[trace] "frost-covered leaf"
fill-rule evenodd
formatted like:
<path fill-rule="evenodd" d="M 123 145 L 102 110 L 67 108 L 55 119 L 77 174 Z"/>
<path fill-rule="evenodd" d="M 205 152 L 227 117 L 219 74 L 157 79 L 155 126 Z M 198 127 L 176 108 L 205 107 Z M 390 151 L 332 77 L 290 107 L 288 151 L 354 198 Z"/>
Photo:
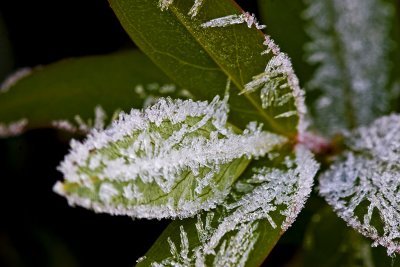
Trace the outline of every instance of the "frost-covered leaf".
<path fill-rule="evenodd" d="M 390 111 L 391 90 L 393 86 L 389 77 L 391 65 L 389 56 L 393 47 L 390 38 L 391 27 L 395 24 L 394 15 L 394 7 L 386 0 L 305 0 L 308 6 L 304 17 L 310 21 L 307 31 L 312 40 L 306 47 L 308 62 L 317 66 L 314 76 L 307 86 L 309 90 L 316 90 L 319 96 L 312 108 L 316 124 L 324 133 L 333 134 L 343 129 L 351 129 L 371 122 L 379 116 Z"/>
<path fill-rule="evenodd" d="M 237 5 L 231 0 L 208 1 L 197 1 L 109 0 L 111 6 L 125 29 L 138 46 L 179 85 L 197 93 L 200 100 L 211 99 L 218 94 L 223 94 L 227 78 L 233 81 L 230 100 L 231 113 L 230 122 L 243 129 L 251 121 L 258 121 L 263 123 L 266 130 L 290 137 L 296 136 L 299 122 L 304 112 L 302 93 L 300 89 L 289 60 L 270 39 L 258 30 L 264 27 L 256 20 L 254 16 L 239 9 Z M 191 12 L 198 2 L 196 16 Z M 261 90 L 261 99 L 259 93 L 255 90 Z"/>
<path fill-rule="evenodd" d="M 320 193 L 344 220 L 351 226 L 364 235 L 373 239 L 375 245 L 381 245 L 387 247 L 388 253 L 400 252 L 400 205 L 400 179 L 400 115 L 391 115 L 377 120 L 368 127 L 359 128 L 353 135 L 349 142 L 349 151 L 341 158 L 327 171 L 320 177 Z"/>
<path fill-rule="evenodd" d="M 223 204 L 211 211 L 200 213 L 197 217 L 173 222 L 165 231 L 137 266 L 259 266 L 285 230 L 291 225 L 302 208 L 311 190 L 314 176 L 318 168 L 318 164 L 314 160 L 311 153 L 302 146 L 298 146 L 294 153 L 282 152 L 274 154 L 269 160 L 264 158 L 254 162 L 235 184 L 232 193 Z M 165 251 L 165 247 L 170 247 L 169 251 Z"/>
<path fill-rule="evenodd" d="M 59 193 L 66 196 L 70 204 L 91 208 L 98 212 L 105 212 L 142 218 L 187 217 L 195 214 L 200 210 L 209 210 L 224 199 L 230 190 L 231 185 L 244 170 L 252 157 L 263 156 L 272 149 L 286 142 L 286 138 L 270 133 L 264 132 L 254 123 L 249 124 L 248 128 L 240 134 L 235 133 L 226 121 L 228 113 L 227 98 L 221 101 L 217 95 L 211 103 L 165 99 L 161 99 L 154 105 L 142 111 L 133 110 L 128 114 L 121 114 L 111 127 L 103 131 L 93 130 L 83 143 L 72 141 L 72 149 L 59 168 L 65 178 L 64 184 L 57 183 L 55 190 Z"/>
<path fill-rule="evenodd" d="M 364 237 L 353 229 L 346 226 L 344 221 L 337 217 L 330 207 L 325 207 L 315 213 L 312 217 L 304 238 L 304 253 L 301 262 L 298 266 L 317 267 L 323 266 L 326 267 L 334 267 L 338 266 L 343 267 L 396 267 L 400 266 L 400 259 L 397 257 L 389 257 L 386 253 L 385 248 L 381 247 L 375 248 L 371 247 L 371 241 Z"/>
<path fill-rule="evenodd" d="M 185 98 L 191 97 L 190 92 L 172 84 L 171 80 L 166 77 L 147 57 L 138 51 L 130 51 L 102 56 L 94 56 L 64 60 L 50 65 L 33 68 L 24 68 L 13 73 L 3 82 L 0 97 L 0 137 L 8 136 L 12 133 L 16 134 L 22 131 L 11 131 L 17 123 L 23 121 L 25 126 L 19 130 L 55 126 L 65 129 L 86 128 L 81 126 L 94 126 L 95 117 L 94 111 L 96 107 L 101 107 L 110 120 L 115 110 L 120 109 L 128 111 L 132 108 L 142 108 L 144 103 L 154 103 L 157 97 L 169 95 L 176 97 Z"/>

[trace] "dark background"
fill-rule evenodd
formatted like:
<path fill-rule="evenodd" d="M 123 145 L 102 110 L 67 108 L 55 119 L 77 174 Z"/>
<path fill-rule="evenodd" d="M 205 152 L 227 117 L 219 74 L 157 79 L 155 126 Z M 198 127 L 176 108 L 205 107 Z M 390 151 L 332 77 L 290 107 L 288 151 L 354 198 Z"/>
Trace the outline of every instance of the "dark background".
<path fill-rule="evenodd" d="M 29 131 L 22 136 L 0 141 L 0 266 L 14 267 L 27 266 L 57 266 L 61 267 L 88 266 L 133 266 L 137 258 L 143 255 L 166 226 L 168 221 L 133 220 L 128 217 L 115 217 L 103 214 L 99 214 L 80 208 L 70 208 L 65 200 L 52 192 L 52 187 L 56 181 L 62 178 L 56 167 L 68 151 L 68 141 L 70 137 L 49 129 Z M 119 24 L 106 0 L 0 0 L 0 13 L 9 37 L 12 50 L 12 70 L 27 66 L 44 65 L 64 58 L 107 53 L 134 46 Z M 256 11 L 256 1 L 238 1 L 244 9 L 252 12 Z M 269 261 L 280 258 L 279 247 Z"/>

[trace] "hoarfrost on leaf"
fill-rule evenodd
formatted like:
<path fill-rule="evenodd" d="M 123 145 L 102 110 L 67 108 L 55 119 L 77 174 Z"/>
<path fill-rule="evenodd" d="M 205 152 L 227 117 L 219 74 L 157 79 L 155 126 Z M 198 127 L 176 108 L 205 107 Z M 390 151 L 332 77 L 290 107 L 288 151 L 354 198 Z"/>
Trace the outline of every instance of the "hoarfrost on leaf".
<path fill-rule="evenodd" d="M 194 3 L 190 10 L 189 9 L 188 16 L 189 14 L 192 18 L 196 16 L 200 10 L 203 4 L 204 0 L 194 0 Z M 160 7 L 162 11 L 166 10 L 173 4 L 174 0 L 159 0 L 159 7 Z"/>
<path fill-rule="evenodd" d="M 286 118 L 294 116 L 298 116 L 298 130 L 300 134 L 305 132 L 308 125 L 305 119 L 305 115 L 307 111 L 304 101 L 304 91 L 300 88 L 299 81 L 293 69 L 290 58 L 284 53 L 282 53 L 279 47 L 270 36 L 265 35 L 265 40 L 263 44 L 266 46 L 266 50 L 261 54 L 270 56 L 265 68 L 265 71 L 253 77 L 253 80 L 247 83 L 241 93 L 250 93 L 260 89 L 260 94 L 262 107 L 266 109 L 273 106 L 277 110 L 283 110 L 282 112 L 274 115 L 274 119 Z M 240 15 L 231 15 L 211 20 L 201 25 L 203 28 L 216 27 L 225 27 L 236 24 L 247 23 L 249 29 L 253 24 L 258 29 L 264 29 L 265 25 L 259 25 L 255 17 L 246 12 Z"/>
<path fill-rule="evenodd" d="M 389 66 L 390 39 L 389 35 L 394 8 L 387 1 L 379 0 L 304 0 L 309 5 L 303 17 L 310 21 L 307 31 L 312 40 L 306 47 L 308 62 L 318 66 L 311 81 L 306 86 L 311 90 L 317 90 L 321 93 L 313 109 L 313 113 L 316 125 L 324 132 L 328 134 L 333 134 L 344 129 L 349 129 L 370 123 L 379 116 L 388 112 L 390 107 L 389 76 L 390 71 Z"/>
<path fill-rule="evenodd" d="M 256 29 L 263 29 L 267 26 L 263 25 L 260 25 L 254 14 L 251 14 L 247 12 L 244 13 L 239 15 L 230 15 L 223 17 L 214 19 L 202 24 L 201 27 L 206 28 L 220 27 L 224 27 L 237 24 L 241 24 L 246 23 L 249 28 L 250 28 L 254 25 Z"/>
<path fill-rule="evenodd" d="M 250 254 L 254 250 L 260 234 L 258 229 L 260 224 L 266 220 L 272 228 L 279 228 L 281 232 L 285 231 L 293 222 L 302 208 L 311 190 L 314 177 L 319 167 L 312 155 L 305 147 L 298 145 L 294 153 L 286 156 L 274 167 L 253 167 L 252 175 L 237 181 L 232 194 L 215 210 L 197 215 L 197 221 L 193 227 L 193 219 L 184 226 L 197 233 L 197 238 L 193 237 L 189 240 L 183 226 L 180 226 L 181 235 L 180 242 L 181 252 L 175 250 L 179 247 L 168 238 L 171 249 L 171 256 L 158 262 L 153 262 L 151 266 L 210 266 L 245 266 Z M 248 187 L 241 186 L 246 183 Z"/>
<path fill-rule="evenodd" d="M 52 126 L 57 129 L 63 130 L 69 132 L 74 133 L 78 132 L 83 133 L 88 133 L 93 130 L 102 130 L 105 128 L 106 124 L 107 115 L 103 108 L 99 105 L 94 108 L 95 116 L 93 120 L 89 118 L 86 122 L 79 114 L 74 117 L 74 123 L 67 120 L 58 120 L 52 121 Z M 113 116 L 115 116 L 115 112 Z"/>
<path fill-rule="evenodd" d="M 143 110 L 133 110 L 128 114 L 121 113 L 118 119 L 104 131 L 92 130 L 85 142 L 71 141 L 71 150 L 59 167 L 65 178 L 64 184 L 59 183 L 54 187 L 57 192 L 67 197 L 69 203 L 91 208 L 98 212 L 126 215 L 143 218 L 186 217 L 196 214 L 200 210 L 207 210 L 222 202 L 228 193 L 231 185 L 244 170 L 251 159 L 264 156 L 270 151 L 286 142 L 286 138 L 260 130 L 262 126 L 252 123 L 240 134 L 227 124 L 228 108 L 226 96 L 222 101 L 217 95 L 212 102 L 196 102 L 189 100 L 160 99 L 156 104 Z"/>
<path fill-rule="evenodd" d="M 1 123 L 0 121 L 0 138 L 5 138 L 18 135 L 22 133 L 26 127 L 28 123 L 28 120 L 24 118 L 25 119 L 21 119 L 15 122 L 7 123 L 9 124 Z"/>
<path fill-rule="evenodd" d="M 307 110 L 304 101 L 304 91 L 300 88 L 299 81 L 295 73 L 290 59 L 286 54 L 281 52 L 280 48 L 276 44 L 268 35 L 265 35 L 264 45 L 268 48 L 262 53 L 273 57 L 268 61 L 264 72 L 254 77 L 252 81 L 246 84 L 243 93 L 249 93 L 260 89 L 260 95 L 263 107 L 263 108 L 267 108 L 271 106 L 278 107 L 285 105 L 289 105 L 292 101 L 294 104 L 291 110 L 287 110 L 282 113 L 276 115 L 275 118 L 283 118 L 297 115 L 299 117 L 298 128 L 299 134 L 303 134 L 308 126 L 305 117 Z"/>
<path fill-rule="evenodd" d="M 373 239 L 376 245 L 381 245 L 387 248 L 388 254 L 399 253 L 400 249 L 399 239 L 400 235 L 400 211 L 399 207 L 400 197 L 399 189 L 400 185 L 399 177 L 400 173 L 400 115 L 391 115 L 377 120 L 368 127 L 361 127 L 355 132 L 349 142 L 349 152 L 320 177 L 320 193 L 344 220 L 351 226 L 364 235 Z"/>

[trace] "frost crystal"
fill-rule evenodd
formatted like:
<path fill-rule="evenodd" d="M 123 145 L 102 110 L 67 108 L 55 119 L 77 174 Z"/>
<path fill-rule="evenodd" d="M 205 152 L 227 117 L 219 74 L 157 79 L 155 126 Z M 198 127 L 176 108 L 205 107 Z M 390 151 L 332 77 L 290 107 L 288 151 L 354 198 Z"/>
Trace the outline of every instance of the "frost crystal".
<path fill-rule="evenodd" d="M 85 122 L 79 115 L 76 115 L 74 119 L 76 124 L 77 125 L 73 125 L 75 124 L 66 120 L 58 120 L 52 121 L 52 126 L 55 128 L 69 132 L 75 133 L 77 132 L 84 133 L 88 133 L 93 130 L 103 130 L 105 127 L 106 120 L 107 116 L 104 110 L 101 106 L 96 106 L 94 110 L 95 115 L 94 120 L 89 119 Z"/>
<path fill-rule="evenodd" d="M 304 0 L 309 6 L 304 16 L 311 22 L 307 32 L 313 41 L 306 46 L 309 63 L 319 65 L 312 80 L 306 86 L 311 90 L 318 90 L 321 94 L 314 107 L 314 112 L 316 123 L 325 133 L 333 134 L 338 131 L 351 128 L 372 122 L 377 116 L 386 113 L 389 108 L 389 92 L 385 90 L 390 86 L 388 77 L 389 69 L 388 58 L 390 49 L 389 42 L 390 21 L 393 16 L 393 8 L 387 1 L 377 0 Z"/>
<path fill-rule="evenodd" d="M 14 122 L 12 122 L 8 124 L 0 123 L 0 138 L 5 138 L 18 135 L 22 133 L 27 125 L 28 124 L 28 120 L 26 119 L 21 119 L 21 120 Z"/>
<path fill-rule="evenodd" d="M 200 10 L 202 5 L 203 5 L 204 0 L 194 0 L 194 4 L 193 5 L 188 13 L 192 18 L 196 16 Z M 174 0 L 159 0 L 159 7 L 160 7 L 162 11 L 166 10 L 173 4 Z"/>
<path fill-rule="evenodd" d="M 195 0 L 195 2 L 191 9 L 190 10 L 188 14 L 192 16 L 193 17 L 195 17 L 198 13 L 204 1 L 205 0 Z"/>
<path fill-rule="evenodd" d="M 28 67 L 26 67 L 18 70 L 6 78 L 0 86 L 0 93 L 4 93 L 6 92 L 20 80 L 28 76 L 32 73 L 32 69 Z"/>
<path fill-rule="evenodd" d="M 296 149 L 296 155 L 294 160 L 289 158 L 285 164 L 286 170 L 282 170 L 275 168 L 263 168 L 254 170 L 255 174 L 249 182 L 260 183 L 252 192 L 247 194 L 235 203 L 228 205 L 228 209 L 233 211 L 229 216 L 225 217 L 211 238 L 205 251 L 211 251 L 216 247 L 223 236 L 230 231 L 234 230 L 242 223 L 255 221 L 261 219 L 267 219 L 273 228 L 278 227 L 271 217 L 271 213 L 279 208 L 281 215 L 285 216 L 285 220 L 280 227 L 285 231 L 294 221 L 303 206 L 311 191 L 314 177 L 319 166 L 314 160 L 311 153 L 305 147 L 299 146 Z"/>
<path fill-rule="evenodd" d="M 295 116 L 299 117 L 298 129 L 299 133 L 304 133 L 307 127 L 307 123 L 304 118 L 306 111 L 306 107 L 304 101 L 304 91 L 300 88 L 298 79 L 294 72 L 291 61 L 287 55 L 281 52 L 279 47 L 275 43 L 269 36 L 265 35 L 265 40 L 263 44 L 266 46 L 266 50 L 261 54 L 266 54 L 271 56 L 267 64 L 264 72 L 254 76 L 252 81 L 246 84 L 242 94 L 253 92 L 259 89 L 263 108 L 267 108 L 273 106 L 281 110 L 282 106 L 292 108 L 275 115 L 274 119 L 285 118 Z M 264 29 L 265 25 L 259 25 L 255 17 L 246 12 L 240 15 L 231 15 L 215 19 L 202 24 L 201 26 L 205 28 L 212 27 L 224 27 L 236 24 L 247 23 L 249 29 L 253 24 L 258 29 Z"/>
<path fill-rule="evenodd" d="M 161 99 L 154 105 L 142 111 L 133 110 L 128 114 L 120 114 L 119 120 L 113 122 L 112 126 L 103 131 L 93 130 L 83 143 L 72 141 L 70 153 L 61 164 L 59 170 L 65 175 L 65 186 L 57 185 L 55 189 L 59 193 L 67 196 L 70 203 L 92 208 L 96 211 L 150 218 L 175 217 L 187 217 L 202 209 L 210 209 L 225 198 L 233 181 L 244 169 L 250 158 L 263 156 L 287 139 L 271 133 L 261 131 L 261 127 L 252 122 L 242 134 L 236 134 L 227 124 L 228 107 L 226 98 L 221 102 L 217 96 L 211 103 L 165 99 Z"/>
<path fill-rule="evenodd" d="M 307 110 L 304 101 L 304 91 L 300 88 L 298 79 L 294 72 L 291 61 L 288 56 L 280 51 L 280 49 L 270 37 L 266 35 L 264 43 L 267 49 L 262 54 L 271 54 L 272 58 L 268 62 L 264 72 L 254 77 L 252 81 L 246 84 L 243 93 L 253 92 L 259 89 L 263 107 L 266 108 L 270 106 L 280 107 L 294 101 L 294 109 L 276 115 L 275 118 L 283 118 L 297 115 L 299 118 L 298 130 L 300 134 L 306 132 L 307 124 L 304 118 Z"/>
<path fill-rule="evenodd" d="M 400 212 L 399 207 L 400 195 L 399 191 L 400 185 L 399 177 L 400 173 L 400 115 L 392 115 L 379 119 L 368 127 L 363 127 L 357 130 L 349 144 L 351 151 L 347 152 L 342 160 L 333 165 L 328 171 L 323 174 L 320 180 L 320 193 L 345 221 L 364 235 L 371 238 L 375 241 L 374 245 L 381 245 L 387 247 L 388 253 L 400 252 Z"/>
<path fill-rule="evenodd" d="M 181 252 L 177 251 L 177 246 L 169 239 L 171 251 L 171 257 L 163 260 L 159 263 L 152 263 L 152 266 L 209 266 L 211 262 L 213 266 L 245 266 L 251 252 L 254 248 L 259 237 L 258 226 L 261 221 L 266 219 L 274 229 L 278 227 L 284 232 L 293 222 L 311 191 L 314 175 L 318 169 L 318 165 L 313 158 L 311 152 L 302 146 L 298 146 L 294 155 L 287 156 L 278 168 L 254 168 L 254 173 L 250 178 L 240 181 L 241 184 L 246 183 L 250 187 L 243 192 L 237 181 L 234 194 L 214 211 L 202 215 L 198 215 L 195 227 L 198 237 L 198 242 L 192 239 L 196 245 L 192 247 L 185 231 L 181 225 Z"/>
<path fill-rule="evenodd" d="M 241 24 L 246 23 L 249 28 L 250 28 L 254 25 L 256 29 L 263 29 L 267 26 L 263 25 L 260 25 L 255 17 L 255 15 L 247 12 L 244 13 L 239 15 L 230 15 L 223 17 L 211 20 L 207 22 L 202 24 L 201 27 L 205 28 L 220 27 L 224 27 L 237 24 Z"/>

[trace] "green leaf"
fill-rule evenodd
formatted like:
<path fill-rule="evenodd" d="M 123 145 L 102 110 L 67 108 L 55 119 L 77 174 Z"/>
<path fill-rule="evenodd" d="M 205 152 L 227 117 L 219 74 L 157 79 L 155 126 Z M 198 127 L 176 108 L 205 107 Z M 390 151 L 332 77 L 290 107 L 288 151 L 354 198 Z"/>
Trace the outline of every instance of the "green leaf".
<path fill-rule="evenodd" d="M 284 149 L 277 153 L 275 158 L 270 160 L 264 158 L 254 162 L 234 185 L 232 193 L 226 201 L 214 210 L 201 213 L 197 217 L 172 222 L 144 257 L 140 259 L 138 266 L 246 266 L 259 266 L 274 246 L 285 230 L 291 225 L 304 204 L 311 190 L 314 176 L 318 168 L 318 164 L 314 160 L 311 153 L 303 147 L 299 146 L 293 154 Z"/>
<path fill-rule="evenodd" d="M 118 120 L 113 122 L 112 126 L 103 131 L 94 130 L 83 143 L 73 142 L 70 154 L 66 156 L 59 169 L 64 174 L 65 180 L 64 184 L 58 183 L 55 188 L 57 192 L 67 197 L 70 204 L 76 204 L 100 212 L 144 218 L 186 217 L 192 216 L 202 210 L 208 210 L 223 201 L 230 190 L 231 185 L 245 169 L 252 157 L 264 156 L 271 150 L 287 141 L 285 138 L 263 131 L 253 123 L 241 134 L 237 134 L 226 124 L 228 108 L 225 98 L 222 102 L 217 95 L 211 103 L 165 99 L 161 99 L 154 105 L 142 111 L 133 109 L 129 114 L 120 114 Z"/>
<path fill-rule="evenodd" d="M 304 245 L 304 252 L 302 264 L 299 266 L 316 267 L 322 266 L 329 267 L 334 267 L 338 266 L 345 267 L 385 267 L 389 266 L 396 267 L 400 266 L 400 260 L 396 257 L 391 257 L 387 256 L 385 250 L 381 247 L 373 248 L 370 241 L 349 227 L 341 220 L 335 214 L 330 208 L 325 207 L 314 214 L 307 230 Z"/>
<path fill-rule="evenodd" d="M 377 0 L 359 0 L 350 2 L 338 0 L 306 0 L 308 6 L 303 16 L 309 21 L 307 31 L 312 41 L 305 46 L 306 55 L 309 63 L 317 67 L 313 77 L 307 84 L 307 91 L 315 91 L 319 96 L 311 106 L 311 111 L 314 116 L 315 124 L 323 133 L 332 135 L 343 130 L 352 129 L 370 123 L 378 117 L 390 113 L 394 87 L 398 92 L 399 85 L 394 84 L 390 76 L 393 63 L 392 53 L 394 48 L 391 33 L 395 21 L 393 1 Z"/>
<path fill-rule="evenodd" d="M 386 247 L 389 254 L 400 253 L 400 244 L 399 240 L 400 230 L 399 190 L 400 186 L 399 176 L 400 172 L 400 115 L 391 115 L 377 120 L 368 127 L 361 127 L 351 135 L 348 141 L 348 149 L 320 178 L 320 193 L 341 217 L 351 226 L 365 236 L 370 238 L 374 241 L 374 245 L 380 245 Z"/>
<path fill-rule="evenodd" d="M 195 1 L 195 5 L 190 1 L 175 1 L 167 6 L 167 1 L 160 1 L 169 9 L 162 11 L 159 5 L 159 1 L 149 0 L 109 0 L 110 4 L 124 28 L 139 47 L 172 79 L 178 84 L 196 93 L 199 99 L 211 99 L 217 94 L 222 95 L 224 91 L 227 77 L 234 83 L 230 100 L 231 114 L 230 121 L 235 125 L 243 129 L 249 121 L 255 121 L 264 122 L 266 130 L 291 137 L 296 135 L 299 118 L 305 110 L 302 104 L 302 93 L 289 62 L 269 38 L 265 37 L 258 29 L 251 16 L 243 13 L 234 2 L 229 0 L 213 1 Z M 192 8 L 201 3 L 198 14 L 193 16 Z M 261 88 L 261 97 L 251 92 Z M 228 25 L 235 20 L 241 25 Z M 242 95 L 237 94 L 241 92 L 248 92 Z M 268 51 L 261 55 L 264 50 Z"/>
<path fill-rule="evenodd" d="M 158 94 L 155 90 L 161 88 L 174 89 L 168 91 L 170 95 L 183 98 L 184 91 L 172 85 L 170 80 L 139 51 L 131 51 L 102 56 L 95 56 L 65 60 L 46 66 L 41 66 L 34 69 L 31 74 L 9 84 L 8 90 L 0 95 L 0 137 L 3 129 L 3 136 L 7 135 L 7 124 L 25 118 L 28 122 L 27 128 L 50 127 L 54 121 L 63 120 L 74 121 L 75 116 L 79 115 L 85 121 L 94 116 L 94 110 L 96 106 L 101 106 L 110 118 L 115 110 L 120 109 L 128 111 L 134 107 L 139 108 L 143 107 L 143 103 Z"/>

